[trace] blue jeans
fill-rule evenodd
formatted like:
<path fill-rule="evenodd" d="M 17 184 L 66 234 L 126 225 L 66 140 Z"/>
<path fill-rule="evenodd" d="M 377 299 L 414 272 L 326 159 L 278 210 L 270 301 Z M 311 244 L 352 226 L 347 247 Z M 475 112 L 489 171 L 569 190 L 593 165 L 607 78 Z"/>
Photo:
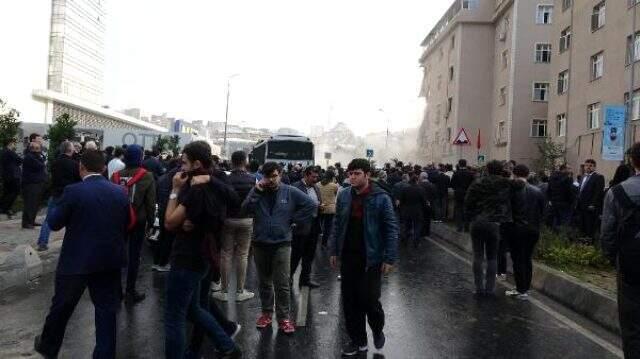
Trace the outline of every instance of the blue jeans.
<path fill-rule="evenodd" d="M 44 246 L 48 245 L 51 230 L 48 224 L 48 219 L 50 214 L 54 211 L 56 207 L 58 202 L 58 198 L 50 197 L 48 201 L 47 210 L 47 214 L 43 223 L 42 224 L 38 240 L 38 246 Z"/>
<path fill-rule="evenodd" d="M 201 280 L 207 275 L 207 270 L 196 272 L 172 267 L 168 275 L 165 311 L 165 358 L 184 359 L 186 347 L 186 318 L 203 328 L 218 350 L 224 353 L 233 350 L 235 346 L 234 342 L 221 326 L 208 311 L 200 306 Z"/>

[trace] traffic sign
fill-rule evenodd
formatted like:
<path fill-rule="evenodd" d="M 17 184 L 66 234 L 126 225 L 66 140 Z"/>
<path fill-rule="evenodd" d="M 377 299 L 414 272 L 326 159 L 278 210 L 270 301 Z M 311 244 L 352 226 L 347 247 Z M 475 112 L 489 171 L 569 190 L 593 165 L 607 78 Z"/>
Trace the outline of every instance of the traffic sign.
<path fill-rule="evenodd" d="M 461 128 L 458 134 L 453 142 L 454 145 L 466 145 L 470 144 L 470 142 L 469 138 L 464 129 L 465 128 Z"/>
<path fill-rule="evenodd" d="M 330 160 L 332 157 L 332 153 L 328 152 L 325 152 L 324 154 L 324 158 L 328 160 Z"/>
<path fill-rule="evenodd" d="M 374 155 L 374 150 L 372 149 L 367 149 L 366 152 L 366 157 L 368 158 L 372 158 Z"/>
<path fill-rule="evenodd" d="M 478 155 L 477 158 L 478 165 L 484 165 L 485 161 L 485 156 L 483 155 Z"/>

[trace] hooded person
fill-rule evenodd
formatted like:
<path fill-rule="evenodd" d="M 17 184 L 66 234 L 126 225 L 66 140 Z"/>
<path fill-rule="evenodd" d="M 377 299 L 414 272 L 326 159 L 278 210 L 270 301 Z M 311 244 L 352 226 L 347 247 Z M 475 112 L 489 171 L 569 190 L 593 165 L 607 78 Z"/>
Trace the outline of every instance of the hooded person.
<path fill-rule="evenodd" d="M 141 250 L 147 228 L 152 227 L 155 219 L 155 202 L 156 198 L 155 181 L 152 173 L 147 171 L 141 167 L 143 158 L 143 150 L 141 146 L 137 145 L 130 145 L 125 149 L 124 157 L 125 169 L 114 173 L 112 181 L 126 188 L 131 206 L 135 215 L 135 220 L 133 224 L 133 228 L 128 232 L 128 263 L 126 287 L 126 293 L 125 297 L 128 303 L 137 303 L 145 299 L 145 294 L 137 291 L 136 285 L 140 261 Z"/>

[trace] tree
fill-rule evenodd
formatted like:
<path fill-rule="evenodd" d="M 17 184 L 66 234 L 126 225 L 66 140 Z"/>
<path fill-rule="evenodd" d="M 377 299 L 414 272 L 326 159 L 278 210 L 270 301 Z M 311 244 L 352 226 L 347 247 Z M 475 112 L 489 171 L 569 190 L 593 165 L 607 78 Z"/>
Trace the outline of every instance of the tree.
<path fill-rule="evenodd" d="M 50 153 L 49 158 L 50 161 L 58 157 L 60 144 L 66 140 L 72 141 L 76 135 L 75 126 L 79 123 L 74 120 L 66 113 L 65 113 L 56 118 L 54 125 L 50 125 L 48 130 L 49 146 Z"/>
<path fill-rule="evenodd" d="M 168 151 L 172 152 L 173 156 L 178 156 L 180 152 L 179 141 L 180 139 L 178 135 L 170 136 L 164 136 L 160 135 L 155 145 L 156 148 L 161 152 Z"/>
<path fill-rule="evenodd" d="M 539 158 L 534 161 L 534 165 L 538 171 L 546 171 L 550 172 L 554 170 L 560 159 L 562 159 L 565 157 L 566 151 L 562 143 L 557 143 L 547 137 L 543 142 L 538 143 L 537 146 L 540 156 Z"/>
<path fill-rule="evenodd" d="M 11 138 L 17 140 L 18 131 L 20 127 L 21 123 L 18 119 L 20 114 L 16 109 L 8 107 L 6 102 L 0 98 L 0 146 L 4 146 L 8 143 Z"/>

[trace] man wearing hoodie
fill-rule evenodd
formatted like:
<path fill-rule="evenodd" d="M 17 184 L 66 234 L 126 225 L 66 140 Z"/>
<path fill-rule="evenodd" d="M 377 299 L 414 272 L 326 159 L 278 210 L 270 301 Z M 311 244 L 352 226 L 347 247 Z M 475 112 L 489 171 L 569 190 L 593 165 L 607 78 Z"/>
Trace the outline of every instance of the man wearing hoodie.
<path fill-rule="evenodd" d="M 253 247 L 255 264 L 259 279 L 259 292 L 262 305 L 262 313 L 256 324 L 257 328 L 271 327 L 274 308 L 274 291 L 276 315 L 279 327 L 285 334 L 291 334 L 295 332 L 295 325 L 290 319 L 290 267 L 291 261 L 292 223 L 303 225 L 310 222 L 319 205 L 305 193 L 296 188 L 280 182 L 281 170 L 280 166 L 274 162 L 268 162 L 263 165 L 262 171 L 263 177 L 249 193 L 242 205 L 241 213 L 254 214 L 253 237 Z"/>
<path fill-rule="evenodd" d="M 521 219 L 519 212 L 522 206 L 515 193 L 524 187 L 524 182 L 515 182 L 502 176 L 503 172 L 503 164 L 499 161 L 494 160 L 487 164 L 487 175 L 474 182 L 468 189 L 465 200 L 465 215 L 471 222 L 471 236 L 474 256 L 473 261 L 473 269 L 476 291 L 476 295 L 494 295 L 497 269 L 497 260 L 498 244 L 500 240 L 500 227 L 506 224 L 511 224 Z M 486 273 L 483 279 L 483 267 L 485 256 L 487 263 Z M 518 210 L 518 213 L 514 215 L 514 210 Z"/>
<path fill-rule="evenodd" d="M 368 352 L 366 325 L 367 319 L 372 330 L 376 349 L 381 349 L 385 343 L 385 336 L 383 332 L 385 317 L 380 301 L 381 289 L 381 276 L 390 273 L 397 258 L 398 234 L 398 224 L 390 194 L 370 179 L 371 170 L 369 161 L 365 159 L 355 159 L 347 166 L 351 187 L 338 192 L 333 232 L 329 242 L 330 264 L 336 270 L 340 261 L 341 288 L 346 326 L 350 342 L 342 351 L 343 356 L 355 356 Z"/>
<path fill-rule="evenodd" d="M 112 181 L 126 187 L 131 205 L 135 211 L 136 217 L 135 227 L 128 234 L 128 263 L 126 289 L 126 297 L 127 301 L 135 304 L 145 299 L 146 295 L 137 291 L 136 286 L 140 262 L 141 251 L 144 240 L 147 227 L 151 228 L 154 222 L 156 193 L 153 174 L 142 168 L 143 150 L 139 145 L 129 145 L 126 150 L 124 156 L 125 169 L 117 172 L 112 176 Z"/>

